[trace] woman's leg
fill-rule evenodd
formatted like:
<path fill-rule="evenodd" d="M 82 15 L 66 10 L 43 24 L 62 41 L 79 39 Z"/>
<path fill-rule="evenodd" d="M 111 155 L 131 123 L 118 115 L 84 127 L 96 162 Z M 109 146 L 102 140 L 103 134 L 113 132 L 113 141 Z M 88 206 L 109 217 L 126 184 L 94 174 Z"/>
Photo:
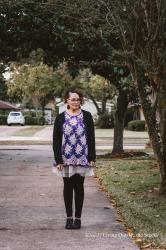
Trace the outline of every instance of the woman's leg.
<path fill-rule="evenodd" d="M 65 206 L 66 210 L 67 217 L 72 217 L 73 215 L 73 183 L 71 178 L 67 177 L 63 177 L 64 185 L 63 193 Z"/>
<path fill-rule="evenodd" d="M 84 197 L 84 179 L 86 178 L 78 174 L 76 174 L 70 178 L 73 178 L 73 183 L 75 195 L 75 217 L 77 218 L 81 218 L 82 209 L 83 205 Z"/>

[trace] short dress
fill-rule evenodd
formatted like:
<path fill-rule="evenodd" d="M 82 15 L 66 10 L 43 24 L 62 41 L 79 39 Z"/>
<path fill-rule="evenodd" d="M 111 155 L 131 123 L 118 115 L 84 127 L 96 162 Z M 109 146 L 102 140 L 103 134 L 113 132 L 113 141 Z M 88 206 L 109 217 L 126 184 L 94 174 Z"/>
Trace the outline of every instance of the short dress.
<path fill-rule="evenodd" d="M 79 174 L 82 176 L 93 176 L 94 174 L 93 168 L 89 166 L 88 157 L 88 147 L 86 137 L 86 133 L 85 126 L 83 120 L 83 113 L 81 110 L 78 114 L 74 115 L 70 115 L 66 110 L 65 112 L 65 121 L 63 125 L 63 130 L 62 145 L 61 150 L 63 162 L 64 167 L 62 171 L 58 170 L 57 167 L 56 161 L 53 162 L 53 166 L 52 171 L 58 176 L 66 177 L 70 177 L 74 175 L 75 174 Z"/>

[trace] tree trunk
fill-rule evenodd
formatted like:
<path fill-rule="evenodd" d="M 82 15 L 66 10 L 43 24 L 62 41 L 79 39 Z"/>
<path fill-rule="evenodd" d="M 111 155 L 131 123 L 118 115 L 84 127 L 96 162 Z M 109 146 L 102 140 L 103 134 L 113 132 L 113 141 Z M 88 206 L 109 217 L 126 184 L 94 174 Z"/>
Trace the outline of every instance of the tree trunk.
<path fill-rule="evenodd" d="M 43 123 L 42 125 L 45 125 L 45 105 L 42 106 L 42 111 Z"/>
<path fill-rule="evenodd" d="M 145 82 L 146 80 L 143 74 L 139 73 L 138 72 L 137 78 L 138 76 L 137 82 L 138 90 L 142 107 L 147 125 L 148 133 L 150 138 L 154 153 L 157 159 L 160 170 L 161 179 L 160 192 L 165 195 L 166 195 L 166 111 L 162 117 L 161 112 L 163 115 L 163 109 L 165 109 L 166 109 L 166 106 L 164 107 L 165 104 L 161 101 L 161 97 L 159 97 L 160 111 L 160 121 L 162 129 L 161 129 L 159 134 L 157 123 L 156 114 L 156 107 L 152 105 L 152 103 L 147 95 L 146 90 L 147 83 Z M 166 102 L 166 98 L 165 96 L 165 101 L 163 102 Z"/>
<path fill-rule="evenodd" d="M 124 122 L 126 114 L 128 102 L 127 99 L 127 95 L 126 91 L 119 89 L 119 94 L 117 100 L 117 108 L 115 113 L 114 124 L 114 136 L 113 147 L 112 154 L 120 154 L 124 152 L 123 147 L 123 138 L 124 126 Z"/>
<path fill-rule="evenodd" d="M 161 167 L 160 165 L 162 179 L 161 181 L 161 185 L 160 189 L 161 193 L 165 194 L 166 196 L 166 82 L 162 79 L 160 83 L 160 89 L 158 97 L 158 110 L 160 118 L 159 124 L 160 122 L 160 127 L 162 143 L 162 147 L 163 159 Z"/>
<path fill-rule="evenodd" d="M 45 110 L 46 102 L 44 98 L 43 100 L 41 100 L 42 116 L 43 118 L 42 125 L 45 125 Z"/>
<path fill-rule="evenodd" d="M 107 109 L 106 111 L 107 98 L 108 97 L 106 97 L 102 99 L 102 112 L 103 114 L 106 113 Z"/>
<path fill-rule="evenodd" d="M 100 115 L 102 114 L 102 109 L 98 106 L 97 102 L 93 96 L 91 95 L 89 95 L 89 97 L 93 102 L 97 110 L 97 114 Z"/>
<path fill-rule="evenodd" d="M 103 115 L 105 112 L 106 114 L 106 109 L 107 99 L 107 95 L 106 90 L 103 90 L 102 97 L 102 107 L 101 107 Z"/>

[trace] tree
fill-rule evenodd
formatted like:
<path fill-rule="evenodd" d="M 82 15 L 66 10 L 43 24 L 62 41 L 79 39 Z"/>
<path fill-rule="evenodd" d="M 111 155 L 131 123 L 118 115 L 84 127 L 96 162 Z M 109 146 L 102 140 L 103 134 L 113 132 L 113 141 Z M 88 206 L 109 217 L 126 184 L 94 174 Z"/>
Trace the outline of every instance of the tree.
<path fill-rule="evenodd" d="M 110 0 L 99 0 L 100 4 L 105 8 L 105 16 L 109 28 L 114 30 L 115 34 L 120 38 L 121 48 L 117 53 L 122 60 L 125 61 L 130 69 L 138 91 L 146 121 L 149 135 L 152 145 L 155 154 L 160 168 L 161 180 L 160 192 L 166 196 L 166 87 L 166 76 L 165 72 L 166 52 L 166 18 L 165 20 L 166 12 L 166 2 L 163 0 L 158 1 L 156 0 L 149 1 L 143 0 L 129 1 L 131 0 L 116 0 L 118 1 Z M 156 111 L 158 111 L 160 120 L 159 123 L 160 128 L 158 131 Z"/>
<path fill-rule="evenodd" d="M 106 107 L 107 101 L 113 100 L 114 96 L 115 98 L 116 91 L 115 87 L 112 85 L 111 85 L 109 81 L 103 77 L 99 75 L 93 75 L 90 69 L 86 68 L 80 70 L 78 75 L 76 76 L 74 80 L 74 84 L 78 87 L 79 86 L 83 91 L 85 96 L 92 100 L 97 110 L 98 115 L 100 115 L 104 113 L 106 113 Z M 99 101 L 102 103 L 101 108 L 99 105 L 97 101 Z"/>
<path fill-rule="evenodd" d="M 7 94 L 7 88 L 6 81 L 4 76 L 5 70 L 5 66 L 4 64 L 0 64 L 0 100 L 6 101 L 9 98 Z"/>
<path fill-rule="evenodd" d="M 112 154 L 120 154 L 124 152 L 123 145 L 123 141 L 124 125 L 127 109 L 129 103 L 134 102 L 138 99 L 136 91 L 134 87 L 133 81 L 131 78 L 130 73 L 127 67 L 122 64 L 117 64 L 117 59 L 115 59 L 115 64 L 113 64 L 108 61 L 101 61 L 93 64 L 92 67 L 94 72 L 98 72 L 101 75 L 108 79 L 110 79 L 111 84 L 115 85 L 117 97 L 117 102 L 115 106 L 116 107 L 115 111 L 114 124 L 114 134 L 113 147 Z"/>
<path fill-rule="evenodd" d="M 107 16 L 105 20 L 105 9 L 101 3 L 101 1 L 91 0 L 92 1 L 84 0 L 59 0 L 41 1 L 23 0 L 15 1 L 9 0 L 1 2 L 0 9 L 1 13 L 0 20 L 2 24 L 0 27 L 1 36 L 0 40 L 0 44 L 3 49 L 0 52 L 0 57 L 4 60 L 20 60 L 21 57 L 27 57 L 31 51 L 36 49 L 40 46 L 45 51 L 44 62 L 55 67 L 56 67 L 59 62 L 65 59 L 72 64 L 79 66 L 83 62 L 88 64 L 88 68 L 89 66 L 97 63 L 96 71 L 93 71 L 94 74 L 99 74 L 100 70 L 105 71 L 103 76 L 109 81 L 112 82 L 112 74 L 114 79 L 116 79 L 117 72 L 113 72 L 114 64 L 118 62 L 113 57 L 113 51 L 119 48 L 120 43 L 119 38 L 111 31 L 106 24 Z M 116 143 L 117 146 L 116 151 L 118 151 L 118 145 L 120 145 L 119 152 L 123 152 L 123 138 L 121 138 L 120 143 Z M 108 72 L 103 65 L 103 61 L 105 61 L 111 65 Z M 122 126 L 119 126 L 118 131 L 120 132 L 115 134 L 123 136 L 123 130 Z M 117 119 L 116 125 L 119 123 L 123 124 L 121 119 Z M 120 95 L 122 99 L 124 95 Z M 116 135 L 114 140 L 117 140 Z M 5 43 L 6 48 L 3 47 Z M 123 111 L 123 118 L 125 114 Z"/>
<path fill-rule="evenodd" d="M 1 21 L 0 31 L 1 35 L 0 40 L 1 51 L 0 52 L 0 60 L 6 61 L 19 60 L 22 58 L 28 57 L 30 52 L 40 47 L 45 51 L 44 61 L 51 65 L 57 66 L 57 63 L 65 58 L 72 59 L 73 57 L 75 61 L 84 60 L 93 60 L 99 58 L 104 58 L 107 54 L 107 43 L 103 47 L 100 21 L 96 26 L 91 26 L 92 22 L 91 20 L 94 14 L 95 18 L 101 15 L 96 6 L 97 6 L 94 0 L 90 2 L 86 0 L 74 1 L 66 0 L 68 1 L 60 0 L 46 1 L 40 0 L 36 1 L 30 0 L 0 0 L 0 23 Z M 92 44 L 95 44 L 92 51 Z"/>
<path fill-rule="evenodd" d="M 13 69 L 11 77 L 9 83 L 9 89 L 8 89 L 10 96 L 19 95 L 19 98 L 26 98 L 31 101 L 36 109 L 42 108 L 44 116 L 44 107 L 50 100 L 54 100 L 55 96 L 61 95 L 61 93 L 64 89 L 66 84 L 70 84 L 71 79 L 70 75 L 66 73 L 66 69 L 63 64 L 55 70 L 47 65 L 42 63 L 38 65 L 34 64 L 30 65 L 31 64 L 25 64 L 18 66 Z"/>
<path fill-rule="evenodd" d="M 47 98 L 50 92 L 49 86 L 51 79 L 50 74 L 52 77 L 52 73 L 53 73 L 51 69 L 49 69 L 47 65 L 42 65 L 37 66 L 25 64 L 22 65 L 18 67 L 17 67 L 13 70 L 12 75 L 9 82 L 9 92 L 10 96 L 14 96 L 16 92 L 18 96 L 19 95 L 20 99 L 23 98 L 27 98 L 31 100 L 35 108 L 37 109 L 47 102 Z"/>

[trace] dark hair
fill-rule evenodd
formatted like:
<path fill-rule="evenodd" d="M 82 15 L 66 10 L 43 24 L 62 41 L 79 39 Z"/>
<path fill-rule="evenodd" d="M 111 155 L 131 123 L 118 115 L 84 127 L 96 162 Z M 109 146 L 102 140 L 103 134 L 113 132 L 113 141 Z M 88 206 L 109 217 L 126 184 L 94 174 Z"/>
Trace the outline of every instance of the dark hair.
<path fill-rule="evenodd" d="M 66 92 L 64 96 L 64 103 L 67 103 L 67 99 L 69 99 L 71 93 L 76 93 L 79 97 L 81 106 L 83 103 L 83 94 L 78 90 L 70 90 L 66 91 Z"/>

